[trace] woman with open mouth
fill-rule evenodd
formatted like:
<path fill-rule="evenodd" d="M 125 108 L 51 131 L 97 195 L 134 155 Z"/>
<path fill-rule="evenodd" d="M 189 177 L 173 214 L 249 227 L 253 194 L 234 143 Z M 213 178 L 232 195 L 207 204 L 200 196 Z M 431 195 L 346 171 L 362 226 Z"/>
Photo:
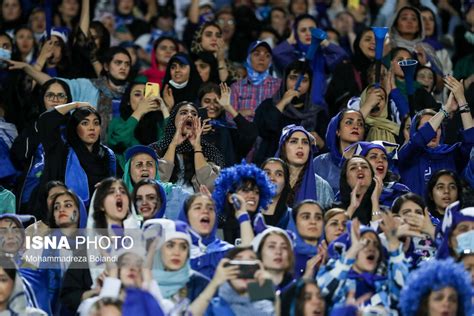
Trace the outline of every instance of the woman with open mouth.
<path fill-rule="evenodd" d="M 279 143 L 279 147 L 274 156 L 280 158 L 288 164 L 290 173 L 290 184 L 291 190 L 286 203 L 291 207 L 301 201 L 307 199 L 312 199 L 317 201 L 324 207 L 330 206 L 334 200 L 334 196 L 330 186 L 324 179 L 317 175 L 314 171 L 312 160 L 315 148 L 314 137 L 302 126 L 290 125 L 283 128 Z"/>
<path fill-rule="evenodd" d="M 188 198 L 184 203 L 178 218 L 187 223 L 190 227 L 190 233 L 192 241 L 191 250 L 191 266 L 194 270 L 199 272 L 211 279 L 214 274 L 219 262 L 225 255 L 229 249 L 233 248 L 233 245 L 221 240 L 217 235 L 217 215 L 214 201 L 210 195 L 203 193 L 196 193 Z M 252 229 L 249 222 L 245 222 L 241 224 L 241 229 L 246 229 L 244 225 L 248 225 L 247 229 L 251 231 Z M 246 242 L 250 245 L 251 238 Z"/>
<path fill-rule="evenodd" d="M 444 218 L 446 208 L 455 201 L 463 202 L 463 188 L 461 180 L 457 174 L 449 170 L 443 169 L 433 174 L 433 175 L 428 182 L 425 199 L 430 214 L 442 222 L 443 216 Z"/>
<path fill-rule="evenodd" d="M 386 247 L 384 247 L 376 231 L 369 227 L 361 225 L 357 219 L 353 220 L 349 232 L 343 234 L 329 245 L 328 252 L 330 258 L 327 264 L 320 269 L 317 276 L 317 282 L 325 296 L 326 302 L 330 303 L 330 310 L 340 303 L 344 305 L 347 293 L 351 290 L 355 290 L 354 299 L 360 299 L 363 306 L 370 308 L 376 306 L 384 310 L 384 315 L 390 315 L 397 307 L 398 299 L 408 273 L 408 263 L 400 246 L 400 242 L 397 235 L 397 222 L 390 214 L 384 215 L 383 222 L 380 226 L 387 239 Z"/>
<path fill-rule="evenodd" d="M 357 218 L 366 226 L 372 221 L 379 219 L 380 211 L 379 201 L 383 186 L 382 182 L 377 178 L 371 165 L 365 157 L 356 155 L 345 161 L 342 167 L 340 179 L 340 192 L 338 193 L 339 207 L 346 209 L 348 217 L 352 219 Z"/>
<path fill-rule="evenodd" d="M 122 180 L 114 177 L 110 177 L 100 182 L 97 187 L 92 199 L 88 214 L 87 225 L 88 230 L 97 229 L 93 234 L 89 234 L 88 236 L 99 238 L 103 236 L 109 236 L 114 233 L 118 229 L 139 229 L 139 224 L 135 215 L 132 214 L 132 208 L 130 196 Z M 76 311 L 80 302 L 85 299 L 89 298 L 98 294 L 97 290 L 103 283 L 105 265 L 101 262 L 87 261 L 89 269 L 79 268 L 71 265 L 65 274 L 60 296 L 62 302 L 64 307 L 72 311 Z M 79 254 L 89 257 L 92 256 L 98 257 L 102 256 L 99 246 L 94 247 L 93 245 L 80 250 Z"/>
<path fill-rule="evenodd" d="M 379 198 L 380 205 L 390 208 L 395 200 L 400 196 L 409 192 L 410 192 L 410 189 L 402 183 L 398 182 L 399 176 L 393 172 L 396 162 L 398 146 L 397 144 L 387 142 L 377 141 L 370 142 L 362 141 L 354 144 L 347 148 L 344 154 L 346 158 L 352 155 L 359 155 L 364 157 L 368 160 L 374 171 L 375 175 L 383 185 L 383 188 Z"/>
<path fill-rule="evenodd" d="M 202 135 L 204 127 L 198 115 L 198 108 L 194 103 L 185 101 L 178 104 L 172 109 L 163 139 L 159 142 L 150 145 L 156 152 L 159 158 L 160 156 L 159 173 L 162 182 L 171 182 L 181 186 L 187 191 L 191 193 L 198 192 L 201 184 L 204 184 L 211 192 L 220 169 L 224 164 L 223 156 L 217 148 L 202 139 Z"/>
<path fill-rule="evenodd" d="M 264 172 L 253 164 L 248 164 L 243 161 L 242 163 L 222 170 L 215 182 L 215 188 L 211 196 L 215 202 L 220 227 L 222 227 L 224 232 L 224 240 L 233 244 L 239 239 L 248 246 L 253 238 L 253 231 L 250 226 L 257 214 L 267 207 L 275 193 L 274 187 Z M 247 223 L 250 227 L 250 231 L 243 231 L 240 227 L 248 227 Z"/>

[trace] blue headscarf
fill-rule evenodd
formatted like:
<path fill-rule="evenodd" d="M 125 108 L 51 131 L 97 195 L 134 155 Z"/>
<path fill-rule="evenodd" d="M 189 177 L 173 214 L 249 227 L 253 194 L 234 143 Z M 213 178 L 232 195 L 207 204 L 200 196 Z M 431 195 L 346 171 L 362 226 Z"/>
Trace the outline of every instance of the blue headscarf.
<path fill-rule="evenodd" d="M 189 256 L 186 262 L 180 270 L 176 271 L 166 271 L 161 258 L 161 250 L 157 250 L 154 261 L 153 277 L 158 283 L 162 294 L 165 299 L 169 299 L 178 292 L 181 288 L 185 287 L 189 280 L 192 272 L 190 267 Z M 178 220 L 174 221 L 166 219 L 158 219 L 153 223 L 158 223 L 162 226 L 164 233 L 164 239 L 160 249 L 163 247 L 168 240 L 177 239 L 183 239 L 190 243 L 190 238 L 187 224 Z"/>
<path fill-rule="evenodd" d="M 467 221 L 471 222 L 474 221 L 474 207 L 470 207 L 461 209 L 461 205 L 459 201 L 455 201 L 446 208 L 444 216 L 441 227 L 441 231 L 443 235 L 442 240 L 437 252 L 436 258 L 441 259 L 450 258 L 449 240 L 453 232 L 456 227 L 460 222 Z"/>
<path fill-rule="evenodd" d="M 221 240 L 216 236 L 218 226 L 217 215 L 216 215 L 214 225 L 211 232 L 208 236 L 202 236 L 193 230 L 189 222 L 189 219 L 187 215 L 187 210 L 185 209 L 187 200 L 183 204 L 179 214 L 178 219 L 188 224 L 192 242 L 193 245 L 201 248 L 199 249 L 205 249 L 205 253 L 212 253 L 214 252 L 225 251 L 234 247 L 230 244 Z"/>
<path fill-rule="evenodd" d="M 303 127 L 292 124 L 287 126 L 283 128 L 279 143 L 278 149 L 274 156 L 281 158 L 282 147 L 283 147 L 286 141 L 293 133 L 297 132 L 301 132 L 305 134 L 310 142 L 310 150 L 307 162 L 306 161 L 305 173 L 299 189 L 295 196 L 294 204 L 295 204 L 306 199 L 310 199 L 317 200 L 316 183 L 315 173 L 314 168 L 312 161 L 313 154 L 316 149 L 313 142 L 314 137 L 307 131 Z"/>
<path fill-rule="evenodd" d="M 263 41 L 256 41 L 252 43 L 251 44 L 248 50 L 248 54 L 245 65 L 247 72 L 247 79 L 250 81 L 252 85 L 258 85 L 262 84 L 265 79 L 269 76 L 270 76 L 270 72 L 269 70 L 272 64 L 270 63 L 267 69 L 263 72 L 258 72 L 253 69 L 251 65 L 251 53 L 255 50 L 260 46 L 262 46 L 266 47 L 270 54 L 271 55 L 272 54 L 272 50 L 270 46 L 267 42 Z"/>

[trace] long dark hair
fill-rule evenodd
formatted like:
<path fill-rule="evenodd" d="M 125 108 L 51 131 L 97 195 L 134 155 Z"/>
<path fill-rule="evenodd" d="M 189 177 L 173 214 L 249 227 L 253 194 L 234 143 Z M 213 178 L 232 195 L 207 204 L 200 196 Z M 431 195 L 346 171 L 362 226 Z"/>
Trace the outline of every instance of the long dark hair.
<path fill-rule="evenodd" d="M 459 200 L 462 206 L 462 189 L 463 189 L 461 181 L 458 175 L 454 172 L 450 170 L 445 169 L 441 169 L 432 175 L 428 182 L 426 186 L 425 199 L 429 212 L 438 217 L 442 217 L 442 214 L 438 214 L 433 196 L 433 190 L 436 185 L 437 181 L 443 176 L 448 176 L 452 177 L 456 185 L 458 194 L 457 200 Z"/>
<path fill-rule="evenodd" d="M 147 145 L 157 141 L 158 128 L 157 124 L 164 121 L 164 118 L 162 112 L 157 110 L 149 112 L 142 116 L 134 130 L 134 135 L 137 140 L 143 145 Z M 125 121 L 130 117 L 133 112 L 130 102 L 130 95 L 133 89 L 137 85 L 143 85 L 146 83 L 137 80 L 130 85 L 129 85 L 125 91 L 121 100 L 120 107 L 119 109 L 121 118 Z M 119 151 L 123 151 L 127 148 L 119 148 Z"/>
<path fill-rule="evenodd" d="M 72 191 L 68 189 L 66 190 L 58 193 L 54 195 L 51 207 L 49 211 L 49 227 L 52 228 L 59 228 L 54 217 L 54 204 L 59 197 L 62 196 L 66 195 L 72 198 L 74 202 L 77 209 L 78 214 L 80 214 L 80 204 L 78 196 Z M 78 226 L 79 224 L 79 219 L 78 221 Z"/>
<path fill-rule="evenodd" d="M 422 208 L 424 213 L 424 211 L 426 206 L 424 201 L 422 197 L 417 194 L 411 192 L 400 196 L 394 201 L 391 208 L 391 212 L 394 214 L 399 214 L 400 211 L 402 207 L 405 202 L 410 201 L 418 205 Z"/>
<path fill-rule="evenodd" d="M 96 190 L 93 205 L 93 212 L 92 216 L 95 222 L 95 228 L 104 228 L 102 229 L 108 228 L 107 225 L 106 214 L 104 206 L 104 202 L 105 198 L 109 195 L 109 190 L 112 185 L 117 182 L 123 187 L 129 200 L 129 213 L 131 210 L 131 202 L 130 195 L 123 180 L 118 178 L 113 177 L 109 177 L 100 182 L 100 183 Z"/>
<path fill-rule="evenodd" d="M 77 134 L 76 128 L 80 123 L 82 121 L 91 114 L 96 116 L 101 124 L 101 119 L 100 115 L 96 109 L 91 107 L 79 107 L 73 112 L 69 118 L 66 128 L 66 138 L 69 144 L 76 149 L 81 145 L 85 146 L 82 141 Z M 97 150 L 100 143 L 100 139 L 94 144 L 93 151 Z"/>
<path fill-rule="evenodd" d="M 34 34 L 30 27 L 26 25 L 22 25 L 15 29 L 14 35 L 16 39 L 17 33 L 21 30 L 27 30 L 31 32 L 33 39 L 33 45 L 32 52 L 33 60 L 37 57 L 38 51 L 38 46 L 34 38 Z M 21 58 L 21 54 L 15 40 L 15 42 L 13 46 L 12 56 L 12 60 L 22 61 Z"/>
<path fill-rule="evenodd" d="M 360 219 L 361 223 L 367 224 L 371 221 L 372 207 L 371 196 L 375 188 L 375 183 L 373 179 L 374 175 L 373 169 L 370 163 L 366 158 L 362 156 L 354 155 L 354 156 L 346 160 L 342 166 L 341 170 L 340 179 L 340 196 L 342 207 L 347 209 L 350 204 L 352 188 L 349 185 L 347 181 L 347 171 L 348 165 L 351 160 L 355 158 L 359 158 L 364 160 L 368 164 L 371 175 L 371 183 L 369 187 L 363 197 L 359 207 L 357 208 L 352 217 L 356 217 Z"/>

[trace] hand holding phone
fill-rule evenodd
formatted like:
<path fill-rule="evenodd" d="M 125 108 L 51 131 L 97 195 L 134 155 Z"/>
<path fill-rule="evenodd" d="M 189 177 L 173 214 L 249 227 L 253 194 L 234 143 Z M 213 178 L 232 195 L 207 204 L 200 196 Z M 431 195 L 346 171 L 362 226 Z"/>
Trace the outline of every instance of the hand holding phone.
<path fill-rule="evenodd" d="M 230 262 L 225 265 L 234 265 L 239 267 L 239 271 L 238 278 L 241 279 L 254 279 L 255 272 L 260 269 L 259 261 L 255 260 L 231 260 Z"/>
<path fill-rule="evenodd" d="M 160 88 L 159 84 L 150 82 L 147 82 L 145 88 L 145 98 L 155 97 L 159 97 L 160 95 Z"/>

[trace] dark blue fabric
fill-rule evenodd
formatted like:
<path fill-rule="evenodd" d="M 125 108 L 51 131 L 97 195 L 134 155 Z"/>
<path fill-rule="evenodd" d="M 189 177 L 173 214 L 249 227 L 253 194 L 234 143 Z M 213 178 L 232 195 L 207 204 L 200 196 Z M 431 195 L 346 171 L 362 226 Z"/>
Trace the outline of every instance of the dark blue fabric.
<path fill-rule="evenodd" d="M 128 287 L 126 290 L 125 300 L 123 304 L 122 311 L 122 315 L 147 316 L 164 316 L 165 314 L 161 307 L 158 303 L 156 299 L 148 292 L 138 288 L 132 288 Z"/>

